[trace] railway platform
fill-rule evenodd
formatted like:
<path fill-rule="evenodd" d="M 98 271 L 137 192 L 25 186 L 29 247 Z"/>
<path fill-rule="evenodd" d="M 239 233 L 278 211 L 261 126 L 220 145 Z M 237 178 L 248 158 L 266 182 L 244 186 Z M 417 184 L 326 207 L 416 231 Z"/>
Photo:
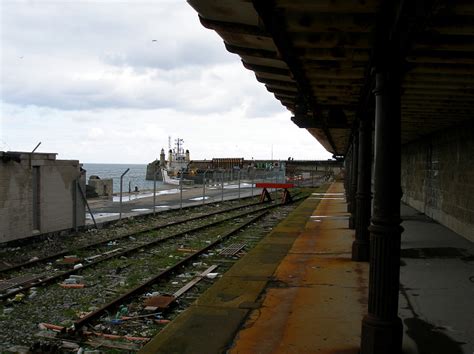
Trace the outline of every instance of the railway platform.
<path fill-rule="evenodd" d="M 355 231 L 348 228 L 348 217 L 342 184 L 335 182 L 323 193 L 315 193 L 301 204 L 251 251 L 240 260 L 193 304 L 142 349 L 141 353 L 325 353 L 356 354 L 359 350 L 362 317 L 366 314 L 369 273 L 369 263 L 351 261 L 351 247 Z M 399 315 L 404 325 L 403 349 L 405 354 L 424 353 L 472 353 L 474 349 L 474 329 L 472 300 L 474 296 L 473 262 L 474 244 L 403 204 L 401 210 L 403 222 Z"/>

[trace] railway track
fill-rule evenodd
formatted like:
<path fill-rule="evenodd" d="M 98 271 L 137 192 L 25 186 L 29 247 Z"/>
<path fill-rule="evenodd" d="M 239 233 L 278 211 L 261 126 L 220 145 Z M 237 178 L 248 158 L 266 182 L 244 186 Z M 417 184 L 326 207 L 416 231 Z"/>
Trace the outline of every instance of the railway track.
<path fill-rule="evenodd" d="M 123 234 L 119 236 L 111 237 L 94 242 L 75 248 L 63 250 L 40 258 L 34 257 L 28 261 L 17 264 L 1 269 L 0 270 L 0 277 L 13 271 L 32 266 L 38 264 L 82 250 L 93 248 L 111 242 L 118 241 L 125 238 L 145 233 L 162 229 L 173 226 L 180 225 L 212 216 L 222 214 L 241 209 L 250 207 L 261 204 L 260 201 L 246 204 L 220 210 L 204 214 L 200 214 L 181 220 L 169 222 L 153 227 L 147 228 L 138 232 L 131 232 Z"/>
<path fill-rule="evenodd" d="M 266 208 L 251 218 L 228 231 L 217 239 L 206 246 L 194 252 L 180 261 L 162 271 L 158 274 L 124 294 L 111 301 L 99 309 L 91 313 L 79 320 L 74 322 L 74 329 L 70 332 L 76 332 L 82 329 L 89 323 L 103 314 L 116 308 L 130 298 L 144 292 L 150 286 L 160 280 L 167 277 L 174 272 L 196 259 L 203 254 L 214 248 L 228 238 L 241 230 L 245 227 L 255 222 L 268 213 L 273 206 Z"/>
<path fill-rule="evenodd" d="M 82 258 L 78 258 L 75 254 L 75 260 L 79 260 L 83 263 L 78 263 L 71 269 L 64 271 L 50 271 L 41 273 L 39 269 L 35 272 L 27 274 L 21 274 L 15 277 L 0 282 L 0 291 L 4 290 L 0 295 L 0 300 L 6 299 L 31 288 L 50 283 L 80 272 L 87 268 L 93 267 L 105 261 L 115 258 L 125 256 L 131 253 L 136 252 L 145 247 L 150 247 L 171 239 L 179 237 L 187 233 L 194 232 L 214 226 L 231 220 L 240 217 L 251 214 L 261 209 L 272 208 L 276 205 L 272 205 L 261 208 L 261 203 L 253 203 L 247 205 L 229 208 L 204 215 L 198 216 L 182 221 L 170 222 L 164 225 L 136 233 L 132 233 L 104 240 L 73 250 L 57 254 L 16 267 L 15 269 L 20 269 L 28 266 L 37 265 L 49 260 L 56 259 L 65 255 L 82 251 L 89 250 L 88 254 L 82 254 Z M 250 210 L 214 221 L 186 228 L 161 237 L 147 237 L 152 232 L 167 229 L 173 226 L 180 226 L 187 225 L 195 221 L 219 215 L 223 215 L 237 211 L 242 209 L 250 209 Z M 111 250 L 107 245 L 129 238 L 127 244 L 120 244 L 120 246 Z M 152 240 L 146 241 L 141 241 L 140 239 L 152 238 Z"/>
<path fill-rule="evenodd" d="M 94 305 L 79 315 L 85 304 L 79 303 L 74 311 L 70 308 L 63 311 L 68 313 L 69 321 L 63 315 L 43 316 L 67 334 L 69 339 L 77 340 L 77 335 L 98 335 L 95 326 L 101 328 L 104 318 L 108 317 L 123 304 L 137 303 L 130 308 L 139 308 L 142 304 L 147 289 L 153 292 L 156 286 L 165 287 L 166 280 L 179 274 L 184 278 L 176 278 L 172 283 L 177 283 L 196 270 L 193 264 L 203 262 L 210 255 L 217 255 L 216 247 L 226 242 L 243 229 L 265 216 L 279 204 L 263 205 L 253 203 L 249 205 L 226 209 L 226 216 L 200 225 L 195 225 L 170 233 L 170 225 L 182 227 L 184 223 L 168 223 L 159 227 L 161 231 L 168 230 L 168 235 L 161 237 L 153 235 L 149 241 L 132 244 L 129 248 L 113 252 L 102 257 L 94 259 L 81 267 L 56 274 L 42 283 L 34 281 L 20 290 L 3 297 L 5 299 L 43 284 L 52 283 L 72 275 L 83 274 L 89 286 L 77 291 L 85 295 L 82 301 Z M 106 279 L 110 275 L 119 278 L 140 273 L 147 276 L 137 280 L 137 284 L 130 286 L 127 281 L 127 290 L 123 292 L 124 288 L 114 284 L 115 279 Z M 141 318 L 149 322 L 152 317 L 149 313 L 138 313 L 134 312 L 128 326 L 135 327 Z M 221 257 L 225 257 L 226 251 L 231 256 L 244 249 L 245 244 L 231 244 Z M 105 290 L 117 288 L 117 292 L 112 298 L 103 295 Z M 177 244 L 181 250 L 187 249 L 187 256 L 177 256 Z M 226 268 L 227 260 L 216 260 L 220 269 Z M 99 274 L 107 274 L 92 285 L 91 280 Z M 85 249 L 95 251 L 97 246 L 106 244 L 107 240 Z M 50 308 L 60 308 L 63 304 L 50 304 Z M 225 211 L 210 213 L 216 218 Z M 201 221 L 210 215 L 193 218 Z M 121 241 L 133 235 L 119 236 Z M 115 329 L 111 328 L 109 336 L 114 336 Z M 148 232 L 156 232 L 154 228 L 146 232 L 140 231 L 144 235 Z M 180 293 L 172 290 L 171 284 L 169 293 L 173 294 Z M 40 295 L 44 295 L 49 291 L 45 288 Z M 122 333 L 117 336 L 127 337 L 127 333 Z M 33 303 L 27 309 L 36 309 Z M 115 275 L 114 270 L 124 269 Z M 105 300 L 101 303 L 94 301 L 98 299 Z M 161 249 L 167 242 L 170 246 Z M 35 277 L 31 275 L 31 279 L 25 279 L 30 282 Z M 240 209 L 251 208 L 237 213 Z M 199 269 L 199 274 L 203 274 L 203 270 Z M 70 294 L 77 290 L 70 290 Z M 64 297 L 59 300 L 64 302 Z M 295 198 L 296 201 L 303 198 Z"/>

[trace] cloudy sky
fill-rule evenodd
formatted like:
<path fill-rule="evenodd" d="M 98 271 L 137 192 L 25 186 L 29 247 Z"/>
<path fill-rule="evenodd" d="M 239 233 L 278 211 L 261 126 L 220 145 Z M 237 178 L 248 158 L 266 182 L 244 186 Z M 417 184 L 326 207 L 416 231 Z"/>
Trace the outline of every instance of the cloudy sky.
<path fill-rule="evenodd" d="M 331 157 L 306 130 L 300 129 L 290 121 L 290 113 L 255 79 L 254 74 L 243 67 L 238 56 L 227 52 L 220 37 L 200 25 L 196 12 L 183 0 L 123 1 L 101 0 L 0 0 L 1 32 L 0 150 L 31 151 L 39 141 L 43 142 L 38 151 L 57 152 L 62 159 L 78 159 L 82 162 L 145 163 L 157 157 L 161 148 L 168 146 L 168 136 L 183 138 L 194 159 L 218 157 L 271 158 L 272 150 L 274 159 L 326 159 Z"/>

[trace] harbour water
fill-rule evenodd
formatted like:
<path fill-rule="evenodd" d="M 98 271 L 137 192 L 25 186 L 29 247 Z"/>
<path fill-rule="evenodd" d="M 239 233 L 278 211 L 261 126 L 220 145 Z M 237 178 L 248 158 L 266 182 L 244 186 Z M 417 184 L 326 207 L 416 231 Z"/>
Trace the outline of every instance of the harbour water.
<path fill-rule="evenodd" d="M 82 168 L 86 170 L 86 178 L 88 182 L 90 176 L 94 175 L 98 176 L 102 179 L 113 178 L 113 187 L 114 193 L 118 193 L 120 190 L 120 177 L 127 168 L 130 169 L 123 179 L 123 191 L 128 192 L 130 187 L 131 191 L 134 191 L 135 187 L 138 187 L 139 191 L 149 190 L 153 190 L 153 181 L 148 181 L 145 179 L 146 173 L 146 164 L 115 164 L 93 163 L 84 163 Z M 157 181 L 157 188 L 162 187 L 162 182 Z"/>

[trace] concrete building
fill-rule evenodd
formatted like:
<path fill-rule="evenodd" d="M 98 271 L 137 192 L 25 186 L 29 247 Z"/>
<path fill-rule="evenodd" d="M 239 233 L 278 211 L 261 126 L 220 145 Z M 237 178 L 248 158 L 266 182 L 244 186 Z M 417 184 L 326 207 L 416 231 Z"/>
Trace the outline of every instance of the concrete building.
<path fill-rule="evenodd" d="M 98 197 L 102 197 L 106 196 L 107 197 L 112 198 L 113 194 L 113 180 L 112 178 L 106 179 L 102 179 L 98 176 L 93 175 L 89 177 L 88 185 L 93 188 Z"/>
<path fill-rule="evenodd" d="M 0 243 L 26 238 L 31 236 L 75 228 L 85 224 L 85 204 L 78 187 L 79 183 L 83 191 L 85 190 L 85 178 L 81 172 L 81 166 L 77 160 L 56 160 L 56 153 L 48 153 L 4 152 L 0 151 Z"/>

